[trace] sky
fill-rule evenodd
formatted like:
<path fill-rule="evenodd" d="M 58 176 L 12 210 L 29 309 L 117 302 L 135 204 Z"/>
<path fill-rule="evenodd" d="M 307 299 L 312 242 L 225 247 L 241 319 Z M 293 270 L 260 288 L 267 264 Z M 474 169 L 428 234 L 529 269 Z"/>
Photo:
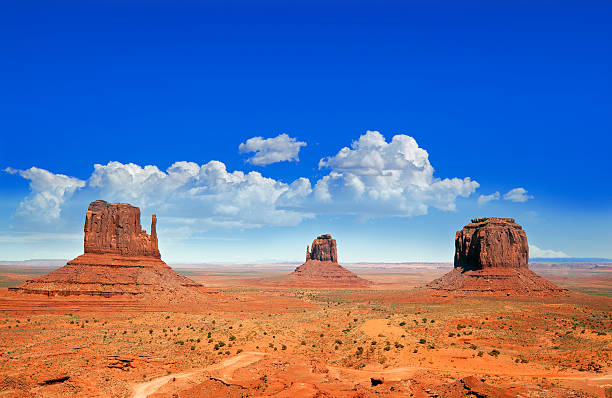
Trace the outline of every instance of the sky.
<path fill-rule="evenodd" d="M 612 96 L 612 5 L 609 1 L 537 2 L 365 1 L 142 2 L 138 1 L 62 2 L 15 2 L 5 5 L 0 16 L 0 138 L 0 259 L 73 258 L 82 252 L 84 218 L 89 201 L 127 202 L 141 208 L 143 228 L 149 230 L 151 214 L 157 213 L 160 250 L 166 262 L 250 262 L 303 260 L 306 246 L 319 234 L 330 233 L 338 240 L 339 262 L 452 261 L 455 233 L 473 218 L 486 216 L 513 217 L 525 228 L 533 257 L 612 257 Z"/>

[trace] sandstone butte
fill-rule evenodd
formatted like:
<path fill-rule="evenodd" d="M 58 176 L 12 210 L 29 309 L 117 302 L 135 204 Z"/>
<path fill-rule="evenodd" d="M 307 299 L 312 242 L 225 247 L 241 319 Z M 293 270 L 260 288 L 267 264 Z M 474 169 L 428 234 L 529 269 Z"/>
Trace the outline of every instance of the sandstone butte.
<path fill-rule="evenodd" d="M 454 263 L 454 269 L 440 278 L 429 283 L 426 287 L 442 291 L 466 293 L 486 293 L 511 295 L 516 294 L 538 294 L 542 295 L 562 293 L 566 291 L 534 273 L 528 268 L 529 248 L 525 231 L 511 218 L 486 217 L 474 219 L 460 231 L 456 232 Z"/>
<path fill-rule="evenodd" d="M 183 299 L 195 298 L 208 291 L 201 285 L 177 273 L 161 260 L 156 229 L 156 215 L 152 215 L 151 234 L 142 229 L 140 221 L 140 209 L 126 203 L 108 203 L 102 200 L 96 200 L 90 204 L 86 215 L 84 229 L 84 254 L 70 261 L 66 265 L 39 278 L 30 280 L 17 287 L 9 288 L 11 292 L 26 294 L 41 294 L 51 296 L 65 296 L 82 295 L 112 297 L 117 295 L 138 296 L 146 296 L 156 301 L 179 301 Z"/>
<path fill-rule="evenodd" d="M 349 286 L 361 287 L 371 285 L 370 281 L 359 277 L 339 264 L 337 254 L 337 242 L 328 234 L 318 236 L 306 250 L 306 261 L 292 272 L 289 276 L 292 281 L 301 284 L 310 284 L 323 287 L 326 286 Z"/>

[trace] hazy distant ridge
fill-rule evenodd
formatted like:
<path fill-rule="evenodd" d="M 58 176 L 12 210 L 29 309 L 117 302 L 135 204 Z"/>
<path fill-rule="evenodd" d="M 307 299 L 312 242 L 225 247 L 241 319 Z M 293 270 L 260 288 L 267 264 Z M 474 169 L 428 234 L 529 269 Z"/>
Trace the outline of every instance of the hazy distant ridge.
<path fill-rule="evenodd" d="M 530 258 L 529 262 L 550 262 L 561 263 L 592 262 L 612 262 L 612 259 L 608 258 L 580 258 L 576 257 L 558 258 L 552 258 L 536 257 L 534 258 Z"/>

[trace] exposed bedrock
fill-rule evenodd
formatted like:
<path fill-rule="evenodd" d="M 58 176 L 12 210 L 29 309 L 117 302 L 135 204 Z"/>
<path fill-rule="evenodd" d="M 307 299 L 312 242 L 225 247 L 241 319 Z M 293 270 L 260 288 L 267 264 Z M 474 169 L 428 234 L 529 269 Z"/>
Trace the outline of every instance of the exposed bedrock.
<path fill-rule="evenodd" d="M 512 218 L 487 217 L 472 219 L 472 222 L 456 233 L 454 264 L 455 268 L 472 269 L 482 269 L 499 267 L 514 268 L 528 268 L 529 249 L 525 232 Z"/>
<path fill-rule="evenodd" d="M 140 219 L 140 209 L 131 205 L 123 203 L 108 203 L 102 200 L 96 200 L 90 204 L 86 216 L 84 228 L 84 253 L 113 254 L 118 254 L 126 256 L 147 256 L 161 258 L 158 248 L 158 243 L 156 231 L 156 215 L 152 215 L 151 232 L 150 236 L 141 226 Z"/>
<path fill-rule="evenodd" d="M 336 240 L 332 238 L 330 234 L 326 234 L 318 236 L 312 243 L 311 249 L 307 248 L 306 260 L 310 260 L 329 261 L 334 263 L 338 263 L 337 254 L 337 247 Z"/>

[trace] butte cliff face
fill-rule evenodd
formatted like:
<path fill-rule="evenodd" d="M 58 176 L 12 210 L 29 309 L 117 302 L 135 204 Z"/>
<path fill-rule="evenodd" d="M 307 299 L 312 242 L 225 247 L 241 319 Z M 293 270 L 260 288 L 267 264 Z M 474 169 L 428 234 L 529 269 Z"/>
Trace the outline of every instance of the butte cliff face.
<path fill-rule="evenodd" d="M 68 262 L 65 266 L 37 279 L 30 280 L 19 286 L 10 290 L 14 292 L 55 296 L 85 295 L 110 297 L 115 295 L 146 296 L 155 301 L 169 302 L 195 298 L 207 292 L 201 285 L 175 272 L 161 259 L 156 231 L 156 215 L 152 216 L 151 235 L 141 228 L 140 219 L 140 210 L 136 207 L 122 203 L 108 203 L 100 199 L 90 204 L 85 218 L 84 235 L 84 254 Z"/>
<path fill-rule="evenodd" d="M 528 269 L 528 262 L 529 250 L 525 231 L 511 218 L 486 217 L 474 219 L 460 231 L 456 233 L 455 245 L 454 270 L 428 284 L 427 287 L 440 291 L 456 292 L 465 294 L 484 293 L 512 295 L 517 294 L 547 294 L 560 293 L 565 291 Z"/>
<path fill-rule="evenodd" d="M 489 217 L 473 219 L 472 222 L 456 233 L 454 264 L 455 268 L 472 269 L 480 269 L 501 267 L 510 268 L 527 268 L 529 251 L 526 234 L 520 225 L 516 224 L 514 219 Z"/>
<path fill-rule="evenodd" d="M 158 248 L 158 243 L 156 231 L 156 215 L 152 215 L 151 236 L 142 229 L 140 221 L 140 212 L 139 208 L 123 203 L 110 204 L 102 200 L 96 200 L 90 204 L 86 216 L 84 228 L 84 253 L 96 253 L 101 254 L 110 253 L 128 256 L 149 256 L 157 258 L 161 258 Z"/>
<path fill-rule="evenodd" d="M 336 240 L 332 238 L 330 234 L 326 234 L 317 237 L 311 244 L 312 251 L 307 246 L 306 260 L 331 261 L 329 262 L 337 263 L 337 247 Z"/>
<path fill-rule="evenodd" d="M 303 285 L 310 285 L 323 287 L 328 286 L 334 287 L 339 286 L 356 287 L 369 285 L 371 282 L 359 277 L 350 271 L 338 264 L 337 257 L 337 246 L 336 241 L 328 234 L 318 236 L 306 250 L 306 262 L 294 270 L 289 276 L 292 282 Z"/>

